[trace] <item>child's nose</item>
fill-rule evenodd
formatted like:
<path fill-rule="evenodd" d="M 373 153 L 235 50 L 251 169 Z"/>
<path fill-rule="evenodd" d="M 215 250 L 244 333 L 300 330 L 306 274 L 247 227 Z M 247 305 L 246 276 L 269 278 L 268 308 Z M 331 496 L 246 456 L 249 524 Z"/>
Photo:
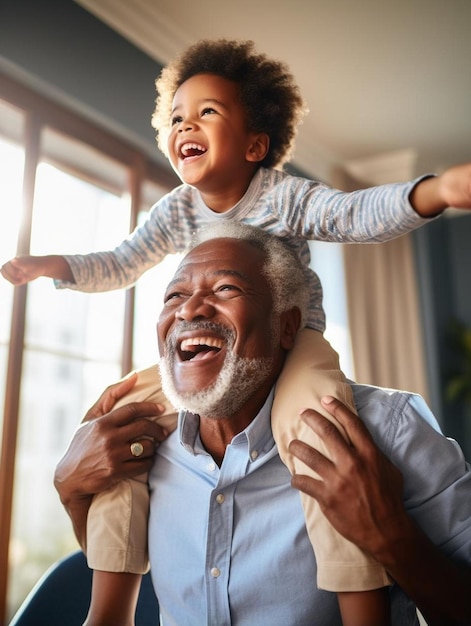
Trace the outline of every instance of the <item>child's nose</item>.
<path fill-rule="evenodd" d="M 185 118 L 180 123 L 180 125 L 178 131 L 179 133 L 192 130 L 195 128 L 195 122 L 190 118 Z"/>

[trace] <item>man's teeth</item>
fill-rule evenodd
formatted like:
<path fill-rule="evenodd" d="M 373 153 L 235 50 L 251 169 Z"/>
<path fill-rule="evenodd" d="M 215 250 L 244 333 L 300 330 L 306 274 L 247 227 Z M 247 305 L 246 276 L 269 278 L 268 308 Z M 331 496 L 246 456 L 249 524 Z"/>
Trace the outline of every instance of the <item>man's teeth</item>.
<path fill-rule="evenodd" d="M 181 342 L 180 347 L 181 351 L 189 351 L 196 346 L 207 346 L 213 348 L 222 349 L 225 343 L 220 339 L 213 337 L 196 337 L 192 338 L 185 339 Z"/>

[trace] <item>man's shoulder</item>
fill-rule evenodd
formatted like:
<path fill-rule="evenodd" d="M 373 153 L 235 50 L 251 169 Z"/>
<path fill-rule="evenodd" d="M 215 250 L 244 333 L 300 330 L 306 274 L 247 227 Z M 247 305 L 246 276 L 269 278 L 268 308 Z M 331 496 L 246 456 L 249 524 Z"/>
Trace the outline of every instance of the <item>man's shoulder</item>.
<path fill-rule="evenodd" d="M 395 410 L 399 407 L 403 407 L 413 399 L 423 400 L 419 394 L 407 391 L 354 382 L 350 381 L 356 405 L 358 410 L 362 407 L 374 405 L 382 405 L 387 409 Z"/>
<path fill-rule="evenodd" d="M 414 429 L 425 422 L 436 431 L 440 430 L 437 420 L 421 395 L 412 392 L 351 382 L 356 407 L 360 417 L 371 431 L 379 434 L 388 432 L 390 436 L 400 423 L 407 421 L 408 429 Z"/>

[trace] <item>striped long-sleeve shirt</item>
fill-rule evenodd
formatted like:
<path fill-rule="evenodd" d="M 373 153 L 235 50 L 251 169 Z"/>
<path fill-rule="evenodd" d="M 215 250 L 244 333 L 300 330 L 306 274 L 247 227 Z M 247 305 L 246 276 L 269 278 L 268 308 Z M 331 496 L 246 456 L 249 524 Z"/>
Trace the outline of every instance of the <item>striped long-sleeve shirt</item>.
<path fill-rule="evenodd" d="M 196 188 L 183 184 L 166 195 L 153 206 L 145 223 L 113 250 L 65 257 L 71 268 L 76 283 L 56 281 L 56 286 L 91 292 L 106 291 L 131 286 L 147 270 L 160 262 L 167 255 L 182 251 L 187 248 L 195 231 L 206 224 L 219 220 L 238 220 L 264 229 L 282 238 L 295 249 L 306 269 L 306 276 L 310 286 L 310 300 L 307 326 L 323 332 L 325 327 L 325 317 L 322 305 L 322 287 L 317 274 L 309 268 L 310 256 L 308 240 L 318 240 L 336 242 L 385 242 L 416 228 L 428 221 L 416 214 L 409 201 L 409 193 L 418 181 L 385 185 L 348 193 L 333 189 L 323 184 L 276 170 L 260 168 L 253 178 L 246 193 L 234 207 L 222 213 L 217 213 L 208 208 Z"/>

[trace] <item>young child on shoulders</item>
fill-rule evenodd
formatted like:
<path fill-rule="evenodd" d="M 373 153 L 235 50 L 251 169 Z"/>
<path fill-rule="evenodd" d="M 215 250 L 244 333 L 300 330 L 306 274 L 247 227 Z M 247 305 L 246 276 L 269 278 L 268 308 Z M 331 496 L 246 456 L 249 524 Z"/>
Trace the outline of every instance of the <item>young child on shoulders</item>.
<path fill-rule="evenodd" d="M 238 220 L 266 229 L 287 241 L 302 259 L 310 287 L 310 309 L 306 328 L 301 331 L 277 384 L 272 415 L 273 432 L 282 459 L 292 473 L 309 473 L 307 468 L 287 453 L 290 440 L 299 438 L 327 453 L 320 440 L 299 418 L 300 410 L 309 406 L 334 419 L 321 408 L 320 397 L 331 394 L 354 409 L 352 393 L 340 369 L 337 355 L 323 336 L 325 326 L 320 279 L 310 268 L 309 239 L 339 242 L 384 242 L 417 228 L 449 206 L 471 208 L 471 164 L 454 167 L 439 176 L 345 193 L 308 179 L 287 174 L 280 168 L 289 160 L 298 126 L 306 110 L 298 89 L 286 65 L 256 52 L 251 41 L 201 40 L 164 69 L 156 83 L 158 95 L 153 122 L 158 134 L 158 144 L 183 182 L 152 207 L 147 220 L 114 250 L 82 255 L 25 256 L 12 259 L 1 268 L 2 275 L 13 284 L 22 284 L 41 276 L 54 278 L 58 287 L 95 292 L 127 287 L 167 255 L 186 249 L 194 232 L 208 223 L 220 220 Z M 112 618 L 118 592 L 122 603 L 128 581 L 147 570 L 147 492 L 145 478 L 118 485 L 95 500 L 89 514 L 87 544 L 88 563 L 95 571 L 88 625 Z M 318 561 L 318 587 L 337 593 L 344 626 L 389 625 L 388 574 L 374 560 L 337 534 L 323 516 L 315 500 L 301 494 L 309 535 Z M 121 401 L 154 399 L 167 407 L 163 418 L 168 431 L 176 426 L 176 415 L 161 393 L 157 367 L 139 373 L 137 388 Z M 129 592 L 129 616 L 118 623 L 133 624 L 134 596 Z M 129 512 L 128 523 L 121 523 L 124 508 Z M 140 448 L 135 446 L 129 453 L 138 455 Z M 117 512 L 115 502 L 126 504 Z M 114 585 L 118 574 L 124 584 Z M 128 527 L 126 533 L 117 526 Z"/>

